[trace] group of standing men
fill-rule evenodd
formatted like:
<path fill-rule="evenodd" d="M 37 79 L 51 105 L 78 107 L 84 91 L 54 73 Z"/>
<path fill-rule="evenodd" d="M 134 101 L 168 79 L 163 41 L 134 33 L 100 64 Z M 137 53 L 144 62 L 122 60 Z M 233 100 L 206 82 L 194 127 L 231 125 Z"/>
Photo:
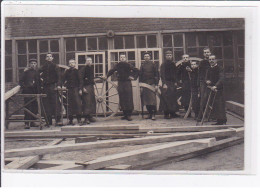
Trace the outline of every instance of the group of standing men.
<path fill-rule="evenodd" d="M 131 114 L 134 109 L 133 100 L 132 84 L 131 81 L 139 77 L 139 82 L 148 84 L 150 88 L 141 87 L 141 101 L 143 106 L 145 105 L 148 112 L 148 119 L 155 120 L 156 110 L 157 105 L 155 92 L 158 90 L 160 78 L 162 83 L 160 87 L 161 92 L 160 105 L 160 110 L 163 111 L 165 120 L 180 116 L 176 114 L 179 108 L 177 101 L 178 95 L 177 89 L 181 88 L 182 94 L 181 103 L 184 108 L 188 110 L 190 99 L 192 96 L 192 109 L 195 114 L 195 119 L 201 120 L 207 101 L 209 92 L 209 88 L 215 92 L 217 91 L 213 110 L 217 125 L 221 125 L 226 123 L 225 106 L 223 95 L 223 81 L 224 77 L 222 68 L 217 63 L 216 57 L 212 55 L 209 48 L 204 48 L 203 52 L 205 58 L 198 64 L 194 61 L 190 61 L 188 55 L 184 54 L 182 62 L 178 67 L 173 61 L 173 55 L 171 51 L 166 51 L 165 56 L 165 61 L 160 67 L 151 61 L 151 56 L 149 52 L 144 52 L 144 61 L 139 69 L 128 63 L 125 54 L 120 54 L 120 62 L 107 72 L 107 76 L 102 78 L 105 80 L 110 76 L 117 72 L 118 88 L 120 107 L 124 115 L 121 119 L 132 121 Z M 90 57 L 86 57 L 86 65 L 79 70 L 76 67 L 76 61 L 73 59 L 69 60 L 69 68 L 62 72 L 60 68 L 53 62 L 53 56 L 50 52 L 46 56 L 46 62 L 38 69 L 36 59 L 31 59 L 20 80 L 20 84 L 23 90 L 23 93 L 30 94 L 44 93 L 48 96 L 42 99 L 46 113 L 48 125 L 52 125 L 52 120 L 54 116 L 57 125 L 62 125 L 60 116 L 61 106 L 57 90 L 59 91 L 63 85 L 66 87 L 68 92 L 68 106 L 69 124 L 73 125 L 73 116 L 75 115 L 79 124 L 88 124 L 95 121 L 92 115 L 96 113 L 96 102 L 94 90 L 94 73 L 92 61 Z M 30 103 L 25 107 L 35 114 L 37 114 L 37 105 Z M 25 111 L 25 120 L 32 120 L 36 119 L 32 115 Z M 33 122 L 25 122 L 25 128 L 35 127 L 37 125 Z M 25 104 L 31 99 L 25 98 Z M 83 116 L 85 121 L 80 121 Z M 155 89 L 152 92 L 151 88 Z"/>

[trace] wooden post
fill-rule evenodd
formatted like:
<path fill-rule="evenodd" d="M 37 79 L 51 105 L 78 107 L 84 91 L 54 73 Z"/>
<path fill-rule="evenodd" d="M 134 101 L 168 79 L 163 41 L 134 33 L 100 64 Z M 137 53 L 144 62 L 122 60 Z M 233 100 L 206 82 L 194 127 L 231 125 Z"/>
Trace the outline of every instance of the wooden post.
<path fill-rule="evenodd" d="M 41 109 L 41 105 L 40 101 L 41 103 L 40 99 L 40 95 L 38 93 L 37 95 L 37 99 L 38 111 L 39 115 L 40 125 L 39 126 L 41 130 L 42 128 L 42 122 Z"/>

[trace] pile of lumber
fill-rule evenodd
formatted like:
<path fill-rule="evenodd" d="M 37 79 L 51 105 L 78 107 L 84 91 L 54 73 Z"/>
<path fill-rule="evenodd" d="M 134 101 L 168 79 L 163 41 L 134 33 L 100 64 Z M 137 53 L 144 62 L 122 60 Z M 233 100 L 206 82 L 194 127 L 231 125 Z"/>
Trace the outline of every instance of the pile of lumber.
<path fill-rule="evenodd" d="M 239 125 L 211 126 L 198 126 L 166 127 L 142 128 L 138 125 L 130 125 L 126 126 L 120 125 L 115 125 L 111 126 L 69 126 L 63 127 L 59 130 L 8 132 L 5 133 L 5 138 L 11 140 L 23 139 L 52 138 L 52 142 L 45 146 L 14 149 L 5 150 L 5 169 L 30 169 L 55 170 L 137 170 L 150 169 L 156 166 L 173 162 L 187 159 L 219 150 L 238 144 L 243 143 L 244 139 L 244 127 Z M 126 146 L 135 146 L 139 145 L 138 149 L 112 154 L 107 154 L 88 161 L 79 161 L 76 157 L 73 161 L 55 160 L 44 160 L 42 156 L 70 152 L 86 152 L 93 150 L 106 149 Z M 68 138 L 76 140 L 68 144 L 61 143 Z M 141 145 L 151 145 L 149 147 Z"/>

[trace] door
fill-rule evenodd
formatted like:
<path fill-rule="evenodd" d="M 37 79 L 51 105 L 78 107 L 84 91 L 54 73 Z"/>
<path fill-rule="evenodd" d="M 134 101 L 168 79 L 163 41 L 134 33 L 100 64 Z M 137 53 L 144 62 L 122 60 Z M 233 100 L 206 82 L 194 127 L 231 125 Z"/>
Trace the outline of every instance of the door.
<path fill-rule="evenodd" d="M 90 57 L 92 60 L 92 61 L 94 68 L 94 77 L 106 76 L 105 75 L 105 52 L 87 52 L 83 53 L 76 53 L 76 60 L 77 68 L 81 69 L 80 68 L 80 67 L 85 65 L 86 59 L 86 57 Z M 103 86 L 102 82 L 96 82 L 95 86 L 94 84 L 95 94 L 97 96 L 99 96 L 99 94 L 104 93 L 105 89 L 107 89 Z M 103 113 L 103 110 L 100 108 L 102 107 L 97 106 L 96 112 L 99 113 Z M 104 92 L 101 92 L 102 91 Z M 97 104 L 98 106 L 98 103 Z"/>
<path fill-rule="evenodd" d="M 143 60 L 143 53 L 147 51 L 151 53 L 151 60 L 159 66 L 162 62 L 161 48 L 148 48 L 146 49 L 131 49 L 113 50 L 109 50 L 108 53 L 108 70 L 109 70 L 114 67 L 114 65 L 118 63 L 119 61 L 119 57 L 120 53 L 125 53 L 128 62 L 133 65 L 137 68 L 140 69 L 141 64 Z M 139 79 L 132 81 L 133 96 L 134 106 L 134 111 L 141 111 L 140 91 L 139 84 Z M 115 103 L 119 103 L 119 99 L 118 96 L 110 96 L 115 93 L 115 89 L 112 88 L 109 92 L 108 96 L 109 100 Z M 112 75 L 109 79 L 112 81 L 117 84 L 117 82 L 116 75 Z"/>

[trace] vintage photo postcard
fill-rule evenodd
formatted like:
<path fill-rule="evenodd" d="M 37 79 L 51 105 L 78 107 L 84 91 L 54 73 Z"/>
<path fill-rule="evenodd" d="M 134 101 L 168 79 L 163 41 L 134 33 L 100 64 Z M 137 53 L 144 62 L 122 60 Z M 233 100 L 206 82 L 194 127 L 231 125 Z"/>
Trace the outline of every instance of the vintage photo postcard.
<path fill-rule="evenodd" d="M 252 53 L 245 54 L 251 50 L 252 36 L 249 32 L 252 28 L 253 8 L 229 7 L 208 8 L 156 6 L 152 7 L 110 6 L 93 6 L 81 4 L 67 6 L 46 4 L 3 4 L 2 31 L 2 123 L 2 171 L 7 172 L 92 173 L 172 172 L 199 173 L 213 174 L 218 173 L 237 174 L 252 173 L 251 152 L 246 151 L 252 144 L 246 141 L 252 140 L 253 130 L 250 126 L 250 120 L 245 110 L 251 108 L 250 102 L 246 100 L 245 93 L 250 96 L 251 87 L 247 78 L 252 72 Z M 140 14 L 139 9 L 147 10 Z M 60 12 L 53 12 L 59 7 Z"/>

